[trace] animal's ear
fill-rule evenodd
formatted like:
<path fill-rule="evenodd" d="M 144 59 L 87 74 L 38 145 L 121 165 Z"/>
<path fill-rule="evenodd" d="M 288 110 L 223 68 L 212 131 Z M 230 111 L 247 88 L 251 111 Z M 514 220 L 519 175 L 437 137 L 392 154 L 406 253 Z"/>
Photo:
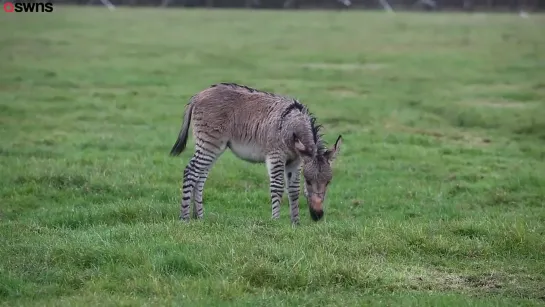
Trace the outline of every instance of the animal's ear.
<path fill-rule="evenodd" d="M 294 145 L 296 149 L 301 155 L 305 156 L 309 156 L 309 151 L 303 143 L 297 137 L 294 132 L 293 136 L 294 140 Z"/>
<path fill-rule="evenodd" d="M 330 163 L 334 161 L 338 153 L 339 153 L 340 147 L 342 143 L 342 137 L 343 136 L 339 135 L 335 143 L 331 149 L 327 150 L 326 154 L 325 154 L 327 158 Z"/>

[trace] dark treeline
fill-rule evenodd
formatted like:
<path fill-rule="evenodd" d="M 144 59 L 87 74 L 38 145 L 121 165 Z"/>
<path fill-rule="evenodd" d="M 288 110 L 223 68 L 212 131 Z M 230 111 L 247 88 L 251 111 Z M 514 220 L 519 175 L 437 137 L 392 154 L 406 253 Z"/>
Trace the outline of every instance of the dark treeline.
<path fill-rule="evenodd" d="M 389 5 L 395 10 L 445 11 L 517 11 L 521 10 L 530 11 L 542 11 L 545 7 L 545 0 L 108 0 L 115 5 L 149 6 L 188 7 L 240 8 L 271 9 L 381 9 L 385 9 Z M 83 5 L 87 4 L 100 5 L 102 0 L 61 0 L 54 3 L 73 4 L 79 4 Z"/>

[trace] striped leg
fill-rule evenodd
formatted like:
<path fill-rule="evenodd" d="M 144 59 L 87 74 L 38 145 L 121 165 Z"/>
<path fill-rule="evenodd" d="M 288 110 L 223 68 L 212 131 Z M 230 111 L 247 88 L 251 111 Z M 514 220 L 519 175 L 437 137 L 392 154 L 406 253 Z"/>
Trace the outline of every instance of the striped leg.
<path fill-rule="evenodd" d="M 278 219 L 280 214 L 280 204 L 282 199 L 284 187 L 284 161 L 276 154 L 271 154 L 266 159 L 266 163 L 270 181 L 270 191 L 272 206 L 272 219 Z"/>
<path fill-rule="evenodd" d="M 189 221 L 190 207 L 192 192 L 193 192 L 196 180 L 200 177 L 199 174 L 200 170 L 195 167 L 196 163 L 195 162 L 196 158 L 195 154 L 190 160 L 187 166 L 185 167 L 183 176 L 182 195 L 181 206 L 180 219 L 184 221 Z"/>
<path fill-rule="evenodd" d="M 204 185 L 211 167 L 207 169 L 206 169 L 204 173 L 202 174 L 201 175 L 196 184 L 194 190 L 194 198 L 193 217 L 199 219 L 203 218 L 203 198 L 202 194 L 203 194 Z"/>
<path fill-rule="evenodd" d="M 202 194 L 204 183 L 213 164 L 225 149 L 225 145 L 219 146 L 214 150 L 200 145 L 201 140 L 197 140 L 195 153 L 184 170 L 184 175 L 182 193 L 181 211 L 180 218 L 185 221 L 189 221 L 191 197 L 194 196 L 195 200 L 193 217 L 203 217 Z"/>
<path fill-rule="evenodd" d="M 286 165 L 286 186 L 290 207 L 290 212 L 291 220 L 292 224 L 299 224 L 299 203 L 300 185 L 300 181 L 301 165 L 300 161 L 296 160 L 290 164 Z"/>

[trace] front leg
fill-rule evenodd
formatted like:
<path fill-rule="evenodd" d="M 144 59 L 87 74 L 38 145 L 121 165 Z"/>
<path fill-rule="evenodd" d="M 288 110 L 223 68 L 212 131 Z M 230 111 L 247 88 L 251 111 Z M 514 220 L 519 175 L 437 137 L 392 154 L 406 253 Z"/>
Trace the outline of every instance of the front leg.
<path fill-rule="evenodd" d="M 280 155 L 276 154 L 271 154 L 266 159 L 266 163 L 270 181 L 270 193 L 272 205 L 272 219 L 278 219 L 280 214 L 280 203 L 283 195 L 284 177 L 284 159 L 282 159 Z"/>
<path fill-rule="evenodd" d="M 300 183 L 301 162 L 297 160 L 286 165 L 286 187 L 290 206 L 291 220 L 292 224 L 296 225 L 299 224 L 299 205 Z"/>

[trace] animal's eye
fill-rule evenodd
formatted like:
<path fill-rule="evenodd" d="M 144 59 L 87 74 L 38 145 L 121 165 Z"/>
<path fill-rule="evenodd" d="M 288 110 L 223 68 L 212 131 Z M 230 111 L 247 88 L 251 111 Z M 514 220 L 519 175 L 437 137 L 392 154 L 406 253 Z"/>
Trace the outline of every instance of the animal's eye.
<path fill-rule="evenodd" d="M 306 180 L 306 183 L 307 185 L 311 185 L 311 182 L 308 180 Z"/>

